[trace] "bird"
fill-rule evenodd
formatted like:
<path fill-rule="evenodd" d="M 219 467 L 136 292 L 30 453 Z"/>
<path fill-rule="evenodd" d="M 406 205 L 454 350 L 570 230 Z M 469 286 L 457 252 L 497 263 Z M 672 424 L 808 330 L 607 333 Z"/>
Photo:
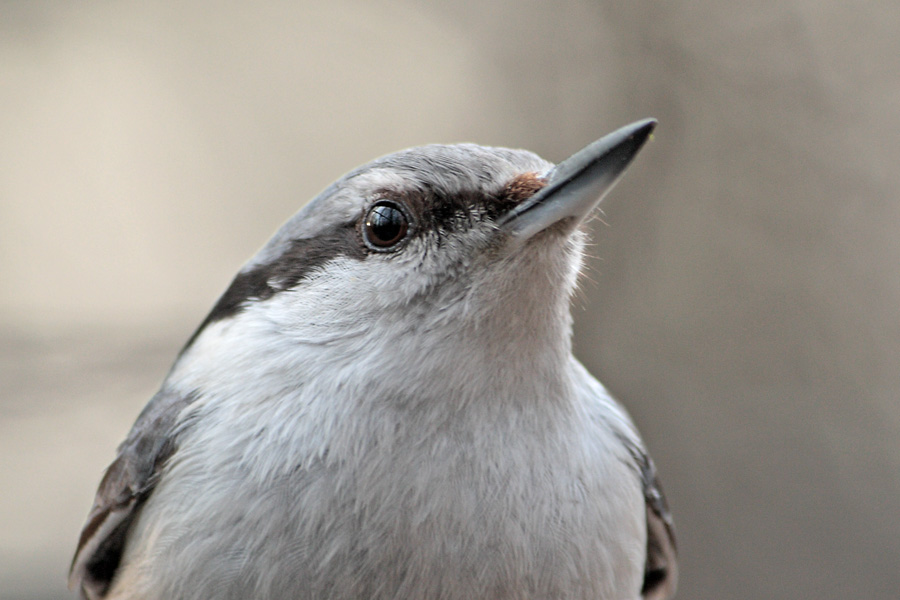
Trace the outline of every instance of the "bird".
<path fill-rule="evenodd" d="M 292 216 L 240 271 L 177 356 L 159 390 L 144 408 L 104 474 L 80 537 L 70 572 L 70 586 L 88 600 L 361 599 L 525 599 L 659 600 L 674 595 L 678 571 L 672 519 L 653 461 L 627 412 L 573 355 L 570 301 L 582 268 L 589 216 L 650 137 L 657 121 L 647 118 L 612 132 L 556 165 L 528 151 L 465 144 L 420 146 L 387 155 L 345 174 Z"/>

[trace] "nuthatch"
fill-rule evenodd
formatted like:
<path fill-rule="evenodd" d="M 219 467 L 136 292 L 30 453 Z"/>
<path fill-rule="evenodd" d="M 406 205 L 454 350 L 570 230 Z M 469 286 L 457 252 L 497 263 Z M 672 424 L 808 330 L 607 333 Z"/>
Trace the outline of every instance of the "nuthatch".
<path fill-rule="evenodd" d="M 615 131 L 555 167 L 530 152 L 470 145 L 426 146 L 388 155 L 345 175 L 289 220 L 241 270 L 179 355 L 160 389 L 141 413 L 101 483 L 73 562 L 70 582 L 89 599 L 187 600 L 252 599 L 573 599 L 614 600 L 671 597 L 678 575 L 670 517 L 653 465 L 627 413 L 572 355 L 570 301 L 581 266 L 585 234 L 581 225 L 648 139 L 656 121 L 645 120 Z"/>

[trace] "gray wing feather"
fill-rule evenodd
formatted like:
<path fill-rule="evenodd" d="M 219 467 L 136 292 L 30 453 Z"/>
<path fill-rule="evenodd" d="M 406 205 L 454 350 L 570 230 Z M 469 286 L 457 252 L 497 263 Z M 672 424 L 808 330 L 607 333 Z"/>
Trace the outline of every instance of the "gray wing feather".
<path fill-rule="evenodd" d="M 129 529 L 143 502 L 155 487 L 161 467 L 176 449 L 174 431 L 181 411 L 196 399 L 194 394 L 180 395 L 162 390 L 155 395 L 142 411 L 126 439 L 119 447 L 117 457 L 107 470 L 99 486 L 94 503 L 81 534 L 70 572 L 69 586 L 79 588 L 84 598 L 92 600 L 103 597 L 107 593 L 120 563 Z"/>
<path fill-rule="evenodd" d="M 581 392 L 603 409 L 598 418 L 605 422 L 609 431 L 618 438 L 629 454 L 629 465 L 634 468 L 641 481 L 646 508 L 647 530 L 647 551 L 641 595 L 644 600 L 666 600 L 673 597 L 677 586 L 678 570 L 673 521 L 653 462 L 647 452 L 635 427 L 624 408 L 610 396 L 600 383 L 577 361 L 573 360 L 573 378 L 579 385 Z"/>
<path fill-rule="evenodd" d="M 673 522 L 653 461 L 643 450 L 637 449 L 635 457 L 639 462 L 646 505 L 647 521 L 647 553 L 644 580 L 641 592 L 645 600 L 665 600 L 673 597 L 677 586 L 678 570 Z"/>

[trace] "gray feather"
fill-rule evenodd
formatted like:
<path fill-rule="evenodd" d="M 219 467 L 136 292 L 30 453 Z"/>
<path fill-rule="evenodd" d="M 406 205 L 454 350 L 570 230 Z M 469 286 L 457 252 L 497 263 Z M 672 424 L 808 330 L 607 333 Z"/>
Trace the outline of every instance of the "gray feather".
<path fill-rule="evenodd" d="M 176 449 L 174 428 L 181 411 L 195 400 L 194 394 L 185 396 L 169 393 L 163 390 L 156 394 L 144 408 L 126 439 L 119 447 L 117 457 L 106 471 L 97 491 L 93 505 L 81 534 L 70 570 L 70 586 L 77 586 L 85 597 L 90 599 L 103 597 L 109 588 L 121 560 L 129 528 L 142 504 L 156 485 L 161 467 Z"/>

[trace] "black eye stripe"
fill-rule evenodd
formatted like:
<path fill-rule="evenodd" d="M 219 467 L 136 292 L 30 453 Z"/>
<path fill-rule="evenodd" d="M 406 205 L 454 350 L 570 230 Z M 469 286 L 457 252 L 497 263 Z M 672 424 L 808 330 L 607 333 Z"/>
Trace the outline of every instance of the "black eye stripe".
<path fill-rule="evenodd" d="M 415 230 L 410 233 L 425 234 L 429 232 L 452 232 L 471 227 L 474 221 L 485 219 L 494 219 L 508 209 L 510 205 L 503 189 L 493 193 L 486 193 L 481 190 L 458 190 L 448 194 L 443 194 L 431 186 L 424 185 L 404 190 L 382 189 L 377 191 L 378 197 L 402 206 Z"/>
<path fill-rule="evenodd" d="M 340 256 L 360 260 L 366 257 L 366 250 L 361 246 L 354 224 L 350 223 L 331 228 L 314 237 L 293 240 L 284 252 L 272 261 L 238 273 L 182 351 L 186 350 L 207 326 L 217 321 L 231 317 L 241 312 L 249 302 L 266 300 L 287 289 L 294 287 L 317 269 Z M 273 287 L 273 282 L 279 283 Z"/>

